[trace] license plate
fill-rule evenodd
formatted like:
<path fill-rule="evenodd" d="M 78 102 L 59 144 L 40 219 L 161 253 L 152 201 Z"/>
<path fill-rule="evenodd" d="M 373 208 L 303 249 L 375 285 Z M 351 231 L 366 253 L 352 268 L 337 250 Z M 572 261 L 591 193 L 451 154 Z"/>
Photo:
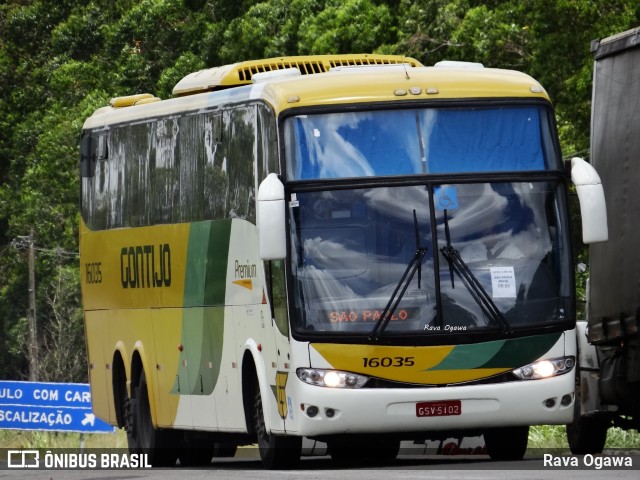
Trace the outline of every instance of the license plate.
<path fill-rule="evenodd" d="M 420 402 L 416 403 L 416 416 L 419 417 L 446 416 L 454 416 L 461 415 L 462 412 L 460 400 L 448 400 L 444 401 Z"/>

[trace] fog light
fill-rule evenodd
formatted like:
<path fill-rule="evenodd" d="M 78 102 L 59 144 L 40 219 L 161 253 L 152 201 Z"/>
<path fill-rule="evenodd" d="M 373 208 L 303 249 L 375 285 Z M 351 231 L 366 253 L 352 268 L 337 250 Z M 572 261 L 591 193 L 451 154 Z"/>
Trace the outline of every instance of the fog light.
<path fill-rule="evenodd" d="M 315 417 L 318 413 L 319 411 L 318 407 L 314 406 L 308 406 L 306 410 L 308 416 L 311 418 Z"/>
<path fill-rule="evenodd" d="M 566 407 L 570 405 L 572 401 L 572 395 L 568 394 L 566 395 L 564 395 L 561 400 L 561 405 Z"/>
<path fill-rule="evenodd" d="M 330 408 L 328 408 L 325 410 L 325 414 L 327 418 L 333 418 L 335 414 L 335 410 Z"/>
<path fill-rule="evenodd" d="M 546 407 L 550 409 L 553 408 L 556 404 L 556 399 L 552 398 L 550 398 L 544 401 L 545 408 Z"/>

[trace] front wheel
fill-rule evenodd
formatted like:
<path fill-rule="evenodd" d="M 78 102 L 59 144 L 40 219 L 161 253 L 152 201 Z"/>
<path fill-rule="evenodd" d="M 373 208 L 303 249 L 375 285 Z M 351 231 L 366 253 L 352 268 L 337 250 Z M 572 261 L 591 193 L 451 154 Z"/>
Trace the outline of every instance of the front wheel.
<path fill-rule="evenodd" d="M 264 466 L 269 469 L 290 469 L 295 467 L 298 463 L 300 458 L 302 446 L 302 438 L 291 436 L 279 436 L 268 432 L 264 419 L 264 415 L 263 404 L 260 392 L 259 386 L 256 386 L 256 392 L 254 400 L 253 417 L 253 425 L 257 438 L 260 456 Z"/>
<path fill-rule="evenodd" d="M 492 460 L 500 461 L 515 460 L 521 460 L 524 456 L 527 448 L 528 440 L 529 426 L 519 426 L 515 427 L 511 427 L 493 428 L 484 432 L 484 438 L 487 451 Z"/>

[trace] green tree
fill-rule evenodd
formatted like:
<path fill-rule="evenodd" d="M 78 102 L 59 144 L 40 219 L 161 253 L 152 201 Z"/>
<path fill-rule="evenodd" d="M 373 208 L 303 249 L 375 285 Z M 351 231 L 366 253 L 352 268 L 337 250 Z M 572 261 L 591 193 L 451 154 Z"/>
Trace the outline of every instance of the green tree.
<path fill-rule="evenodd" d="M 403 0 L 399 9 L 401 16 L 407 20 L 401 25 L 399 42 L 395 46 L 396 51 L 416 56 L 427 65 L 442 59 L 477 61 L 491 67 L 514 68 L 531 74 L 545 86 L 556 106 L 561 139 L 565 152 L 588 154 L 591 76 L 593 60 L 589 50 L 591 40 L 604 37 L 635 26 L 640 20 L 640 6 L 628 0 L 614 0 L 605 4 L 588 0 L 527 1 L 425 0 L 413 1 Z"/>
<path fill-rule="evenodd" d="M 245 15 L 237 17 L 231 21 L 220 37 L 212 35 L 209 40 L 210 44 L 209 50 L 217 50 L 217 60 L 222 63 L 230 63 L 250 59 L 267 58 L 279 56 L 294 55 L 302 53 L 299 48 L 301 32 L 305 28 L 300 26 L 306 19 L 315 17 L 322 9 L 324 5 L 324 0 L 271 0 L 266 2 L 257 3 L 248 10 Z"/>
<path fill-rule="evenodd" d="M 34 227 L 37 243 L 38 310 L 44 349 L 55 344 L 53 338 L 62 318 L 73 322 L 64 328 L 80 337 L 77 261 L 51 252 L 77 252 L 78 219 L 78 142 L 84 119 L 115 96 L 149 92 L 168 99 L 175 83 L 191 71 L 246 59 L 303 54 L 382 52 L 412 55 L 429 66 L 442 59 L 477 61 L 489 67 L 514 68 L 531 74 L 546 87 L 555 104 L 564 155 L 588 153 L 592 59 L 589 42 L 640 25 L 640 4 L 631 0 L 600 2 L 589 0 L 344 0 L 6 0 L 0 4 L 0 373 L 7 378 L 23 378 L 28 367 L 19 339 L 25 330 L 27 299 L 27 266 L 22 238 Z"/>
<path fill-rule="evenodd" d="M 41 343 L 39 347 L 39 370 L 40 380 L 45 381 L 63 382 L 67 381 L 82 382 L 88 382 L 88 367 L 86 358 L 80 292 L 79 272 L 77 262 L 64 266 L 68 256 L 68 252 L 53 252 L 59 259 L 59 263 L 48 285 L 41 289 L 45 303 L 48 307 L 47 312 L 48 317 L 43 318 L 44 329 L 41 333 Z"/>
<path fill-rule="evenodd" d="M 328 0 L 325 5 L 324 9 L 315 16 L 308 17 L 303 20 L 300 27 L 298 50 L 302 53 L 307 54 L 352 53 L 367 53 L 372 52 L 396 41 L 396 29 L 394 20 L 388 6 L 384 4 L 376 5 L 370 0 Z"/>

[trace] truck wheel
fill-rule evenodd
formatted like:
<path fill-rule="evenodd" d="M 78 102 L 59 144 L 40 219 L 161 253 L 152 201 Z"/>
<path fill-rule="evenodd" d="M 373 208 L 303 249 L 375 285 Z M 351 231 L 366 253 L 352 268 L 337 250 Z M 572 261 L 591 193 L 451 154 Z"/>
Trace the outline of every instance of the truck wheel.
<path fill-rule="evenodd" d="M 271 434 L 267 430 L 264 419 L 263 404 L 258 384 L 256 384 L 253 413 L 253 427 L 257 437 L 260 456 L 264 466 L 269 469 L 290 469 L 295 467 L 298 463 L 300 458 L 302 446 L 302 437 L 286 436 L 279 436 Z"/>
<path fill-rule="evenodd" d="M 527 448 L 528 440 L 529 426 L 518 426 L 516 427 L 505 427 L 492 429 L 484 431 L 484 438 L 487 451 L 492 460 L 500 461 L 519 460 L 523 458 Z"/>
<path fill-rule="evenodd" d="M 610 422 L 606 417 L 591 416 L 589 417 L 581 415 L 581 388 L 579 363 L 576 367 L 576 382 L 574 408 L 574 419 L 572 423 L 566 425 L 566 431 L 567 439 L 571 452 L 576 455 L 597 454 L 602 452 L 606 443 L 607 432 Z"/>
<path fill-rule="evenodd" d="M 135 406 L 134 421 L 136 425 L 136 443 L 141 453 L 146 453 L 150 464 L 155 467 L 164 466 L 174 466 L 178 457 L 178 451 L 174 442 L 171 430 L 157 429 L 153 427 L 147 384 L 145 375 L 143 370 L 140 377 Z"/>
<path fill-rule="evenodd" d="M 566 425 L 566 431 L 568 443 L 572 454 L 576 455 L 597 454 L 602 452 L 606 442 L 608 427 L 607 422 L 602 419 L 595 417 L 577 417 L 572 424 Z"/>

